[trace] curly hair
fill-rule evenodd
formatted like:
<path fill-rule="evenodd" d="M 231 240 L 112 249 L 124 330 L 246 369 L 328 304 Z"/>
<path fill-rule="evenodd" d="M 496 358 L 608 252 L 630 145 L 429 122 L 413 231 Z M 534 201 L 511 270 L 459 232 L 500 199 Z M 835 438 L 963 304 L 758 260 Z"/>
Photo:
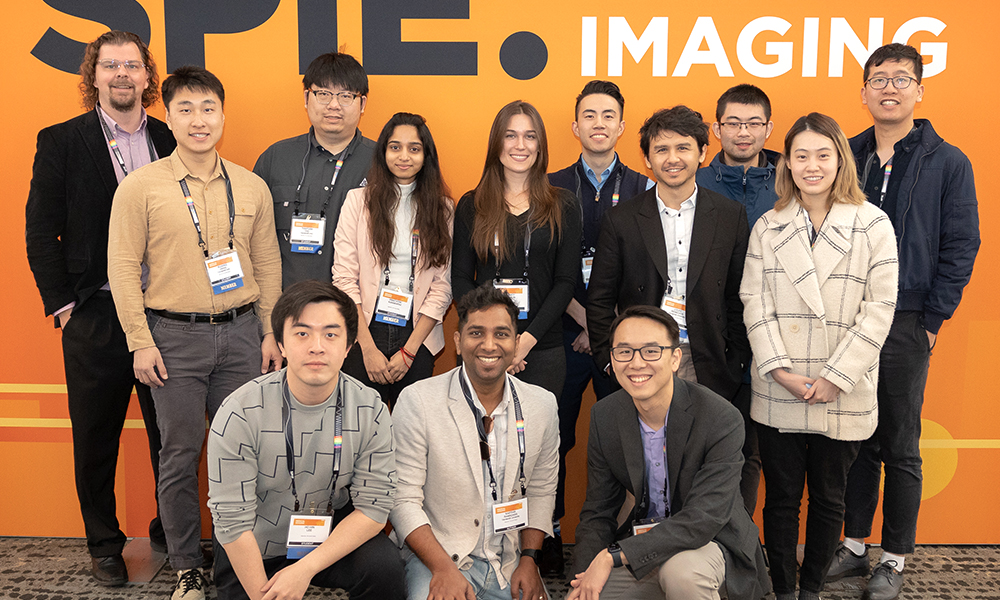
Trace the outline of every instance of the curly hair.
<path fill-rule="evenodd" d="M 134 43 L 139 50 L 148 75 L 148 87 L 142 92 L 141 102 L 143 107 L 147 108 L 156 103 L 160 96 L 160 88 L 155 61 L 144 41 L 134 33 L 116 30 L 111 30 L 100 36 L 86 46 L 84 57 L 80 67 L 80 72 L 82 79 L 79 85 L 83 98 L 82 105 L 88 110 L 93 110 L 99 100 L 99 90 L 95 87 L 96 71 L 96 66 L 101 47 L 106 44 L 118 46 Z"/>

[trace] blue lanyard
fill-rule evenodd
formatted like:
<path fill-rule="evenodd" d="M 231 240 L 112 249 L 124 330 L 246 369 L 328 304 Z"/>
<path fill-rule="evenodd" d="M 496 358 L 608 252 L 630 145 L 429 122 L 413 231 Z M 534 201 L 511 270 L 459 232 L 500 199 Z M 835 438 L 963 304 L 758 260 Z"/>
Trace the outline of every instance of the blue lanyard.
<path fill-rule="evenodd" d="M 494 502 L 498 501 L 497 485 L 492 468 L 491 460 L 488 454 L 488 442 L 485 427 L 473 400 L 471 392 L 466 381 L 466 376 L 463 369 L 459 376 L 463 394 L 476 420 L 480 443 L 481 453 L 487 457 L 483 459 L 487 464 L 490 480 L 491 491 Z M 510 377 L 505 375 L 511 391 L 514 406 L 519 453 L 519 475 L 520 487 L 522 496 L 526 495 L 526 478 L 524 472 L 524 465 L 526 454 L 526 449 L 524 429 L 524 421 L 518 396 Z M 485 447 L 486 451 L 481 450 Z"/>

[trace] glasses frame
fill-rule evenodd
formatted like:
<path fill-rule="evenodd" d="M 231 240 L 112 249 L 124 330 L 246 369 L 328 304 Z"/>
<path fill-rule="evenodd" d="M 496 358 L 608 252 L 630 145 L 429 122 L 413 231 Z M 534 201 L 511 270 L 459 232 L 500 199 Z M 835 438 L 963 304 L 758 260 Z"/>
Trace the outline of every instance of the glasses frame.
<path fill-rule="evenodd" d="M 649 362 L 654 362 L 658 361 L 662 358 L 664 349 L 671 352 L 679 348 L 680 344 L 671 345 L 665 346 L 652 344 L 638 348 L 624 347 L 615 347 L 611 349 L 611 357 L 615 362 L 624 363 L 628 363 L 633 360 L 637 351 L 644 361 Z M 658 348 L 660 352 L 656 358 L 650 358 L 642 357 L 642 351 L 647 349 Z M 628 350 L 630 354 L 627 359 L 620 358 L 615 353 L 620 350 Z"/>
<path fill-rule="evenodd" d="M 144 62 L 133 60 L 127 60 L 123 61 L 116 59 L 105 58 L 97 61 L 96 64 L 104 70 L 117 72 L 121 67 L 125 67 L 126 72 L 130 72 L 137 73 L 141 70 L 145 70 L 146 66 Z"/>
<path fill-rule="evenodd" d="M 728 129 L 734 133 L 739 131 L 745 129 L 749 132 L 757 133 L 766 128 L 767 122 L 759 121 L 750 121 L 746 122 L 738 121 L 724 121 L 719 123 L 720 127 L 724 129 Z"/>
<path fill-rule="evenodd" d="M 328 90 L 321 90 L 309 89 L 308 92 L 312 94 L 318 104 L 323 106 L 327 106 L 332 103 L 335 97 L 339 105 L 345 108 L 352 106 L 358 97 L 363 95 L 348 91 L 332 92 Z M 321 94 L 325 95 L 328 94 L 331 96 L 325 103 L 322 99 Z M 345 96 L 350 96 L 350 99 L 345 103 Z"/>
<path fill-rule="evenodd" d="M 908 76 L 888 77 L 880 77 L 871 77 L 864 83 L 874 90 L 881 90 L 886 89 L 891 82 L 894 89 L 899 90 L 908 89 L 913 82 L 919 83 L 916 78 Z M 885 84 L 880 87 L 878 87 L 872 83 L 877 80 L 884 80 Z M 902 86 L 898 85 L 900 80 L 908 82 Z"/>

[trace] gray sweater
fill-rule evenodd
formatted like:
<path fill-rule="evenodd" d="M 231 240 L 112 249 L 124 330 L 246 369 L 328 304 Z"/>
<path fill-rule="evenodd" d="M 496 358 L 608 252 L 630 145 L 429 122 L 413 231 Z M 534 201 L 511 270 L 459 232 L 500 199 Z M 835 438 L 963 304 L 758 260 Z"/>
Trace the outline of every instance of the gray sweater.
<path fill-rule="evenodd" d="M 286 371 L 282 369 L 249 382 L 238 389 L 224 401 L 213 422 L 208 438 L 209 498 L 216 536 L 223 545 L 234 541 L 244 532 L 252 530 L 264 558 L 285 556 L 289 519 L 294 507 L 290 474 L 287 467 L 285 438 L 282 427 L 282 382 Z M 333 503 L 334 510 L 345 506 L 350 498 L 356 509 L 377 522 L 385 522 L 395 499 L 396 470 L 390 414 L 377 393 L 344 373 L 340 373 L 339 388 L 344 400 L 341 467 Z M 333 462 L 335 395 L 320 405 L 306 406 L 291 398 L 291 421 L 294 434 L 295 482 L 301 509 L 306 511 L 314 503 L 319 513 L 325 511 L 330 495 Z"/>

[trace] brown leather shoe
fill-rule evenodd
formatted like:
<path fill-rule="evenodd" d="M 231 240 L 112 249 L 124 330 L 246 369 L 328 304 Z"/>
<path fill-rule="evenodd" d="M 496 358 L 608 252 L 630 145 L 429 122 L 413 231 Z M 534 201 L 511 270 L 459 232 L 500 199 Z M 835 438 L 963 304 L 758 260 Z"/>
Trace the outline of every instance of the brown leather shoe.
<path fill-rule="evenodd" d="M 121 554 L 102 557 L 92 557 L 92 574 L 97 583 L 104 586 L 113 587 L 122 586 L 128 582 L 128 577 L 126 565 Z"/>

